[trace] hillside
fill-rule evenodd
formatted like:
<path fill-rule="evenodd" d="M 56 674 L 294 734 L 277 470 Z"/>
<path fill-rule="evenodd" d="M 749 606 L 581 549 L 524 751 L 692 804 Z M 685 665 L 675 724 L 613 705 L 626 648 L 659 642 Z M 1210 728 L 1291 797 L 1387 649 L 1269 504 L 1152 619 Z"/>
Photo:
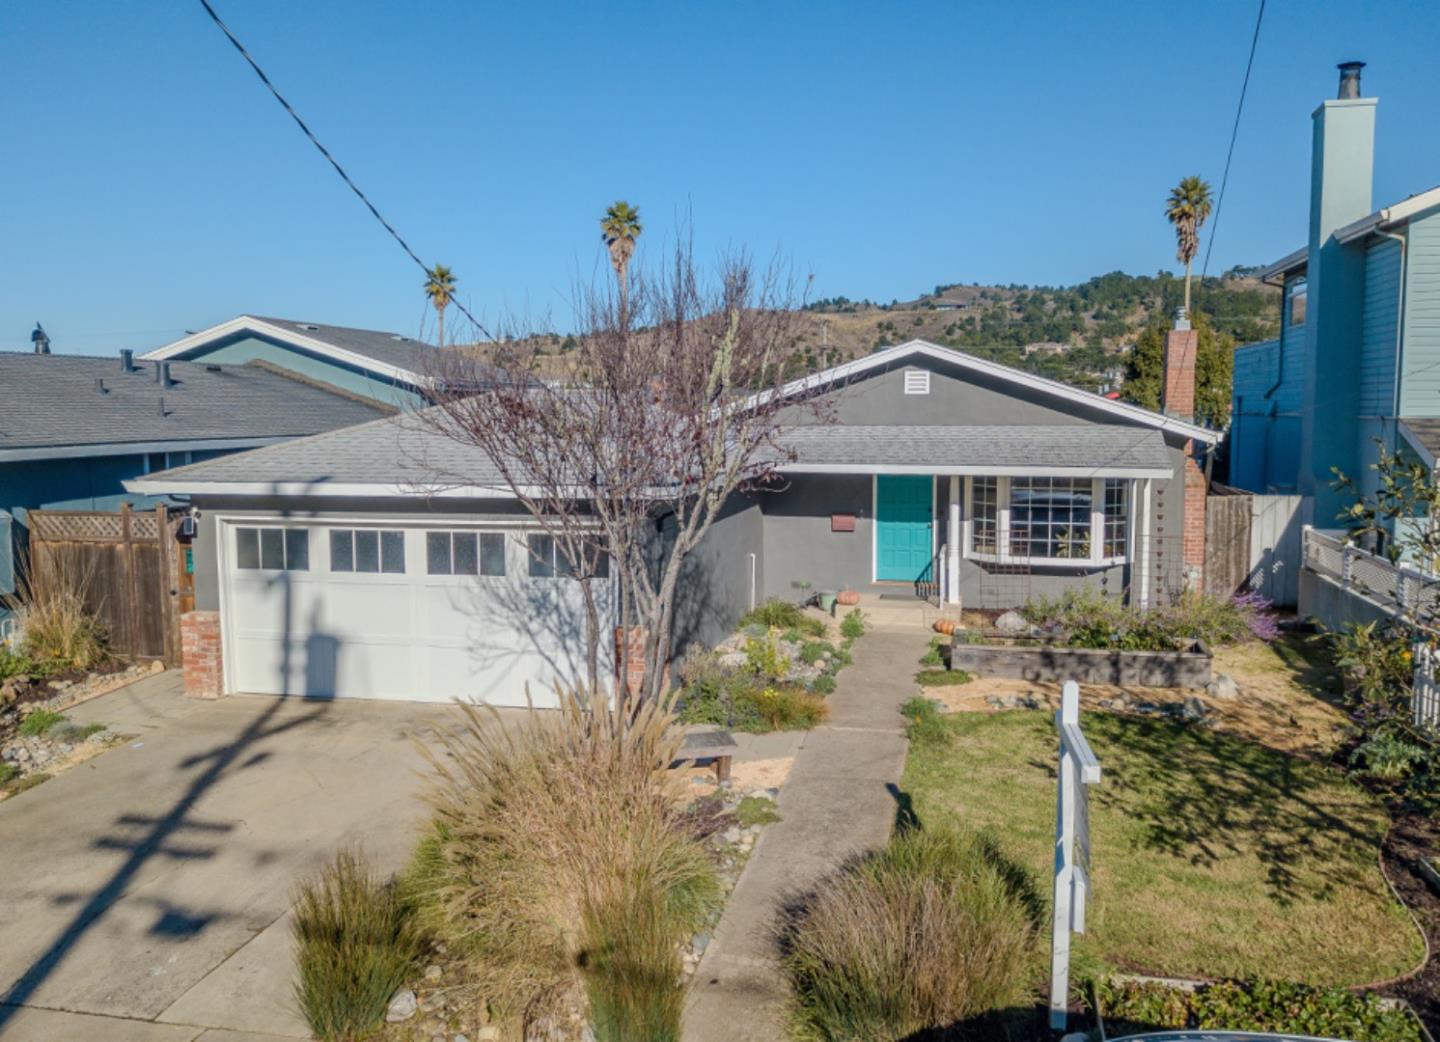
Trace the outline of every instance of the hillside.
<path fill-rule="evenodd" d="M 910 301 L 880 304 L 841 297 L 810 302 L 802 310 L 802 331 L 787 367 L 796 375 L 863 356 L 881 348 L 919 337 L 1092 390 L 1118 388 L 1126 355 L 1147 326 L 1167 324 L 1183 300 L 1183 280 L 1164 272 L 1154 276 L 1135 276 L 1114 272 L 1071 287 L 943 285 Z M 1256 280 L 1247 270 L 1238 270 L 1193 283 L 1194 309 L 1205 314 L 1219 334 L 1229 334 L 1239 344 L 1278 336 L 1281 292 Z M 573 337 L 551 334 L 530 340 L 538 350 L 537 369 L 554 375 L 564 372 Z M 493 357 L 496 345 L 473 345 L 483 357 Z"/>

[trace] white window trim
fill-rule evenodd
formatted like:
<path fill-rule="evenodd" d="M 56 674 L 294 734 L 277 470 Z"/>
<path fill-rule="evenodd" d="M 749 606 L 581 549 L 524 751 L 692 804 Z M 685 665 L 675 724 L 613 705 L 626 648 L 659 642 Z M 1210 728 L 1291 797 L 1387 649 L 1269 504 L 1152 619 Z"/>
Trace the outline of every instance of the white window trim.
<path fill-rule="evenodd" d="M 997 541 L 1000 552 L 995 554 L 975 552 L 973 544 L 972 477 L 966 477 L 964 488 L 964 555 L 966 559 L 989 563 L 1025 565 L 1058 569 L 1089 570 L 1125 564 L 1129 558 L 1126 554 L 1104 557 L 1104 489 L 1106 477 L 1092 478 L 1091 553 L 1088 558 L 1052 558 L 1010 554 L 1010 476 L 996 476 L 998 522 Z M 1131 535 L 1135 498 L 1127 495 L 1126 530 L 1125 542 L 1128 547 Z"/>

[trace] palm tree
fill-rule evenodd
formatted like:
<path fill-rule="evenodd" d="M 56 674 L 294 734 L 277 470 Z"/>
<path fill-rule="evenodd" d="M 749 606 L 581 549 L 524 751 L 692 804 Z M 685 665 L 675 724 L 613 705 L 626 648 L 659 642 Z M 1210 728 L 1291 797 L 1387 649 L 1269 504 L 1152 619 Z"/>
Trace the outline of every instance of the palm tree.
<path fill-rule="evenodd" d="M 627 306 L 627 276 L 628 266 L 634 251 L 636 240 L 642 231 L 638 209 L 622 199 L 609 207 L 600 221 L 602 238 L 609 251 L 612 265 L 616 273 L 620 296 L 621 312 L 623 316 Z"/>
<path fill-rule="evenodd" d="M 452 271 L 444 265 L 437 264 L 428 271 L 424 291 L 436 310 L 438 319 L 438 339 L 440 348 L 444 346 L 444 312 L 453 298 L 456 282 L 456 278 Z"/>
<path fill-rule="evenodd" d="M 1166 216 L 1175 229 L 1177 240 L 1177 259 L 1185 264 L 1185 311 L 1189 315 L 1191 300 L 1191 264 L 1198 250 L 1199 230 L 1211 213 L 1212 207 L 1211 186 L 1197 176 L 1187 176 L 1171 191 L 1166 208 Z"/>

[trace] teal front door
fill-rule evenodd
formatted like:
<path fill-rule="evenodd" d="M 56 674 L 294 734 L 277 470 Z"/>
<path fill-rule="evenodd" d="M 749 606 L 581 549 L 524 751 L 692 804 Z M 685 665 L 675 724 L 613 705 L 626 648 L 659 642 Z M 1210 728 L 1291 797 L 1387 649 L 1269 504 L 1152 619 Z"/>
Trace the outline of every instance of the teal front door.
<path fill-rule="evenodd" d="M 875 568 L 877 581 L 895 581 L 914 582 L 931 580 L 933 525 L 933 477 L 925 475 L 881 475 L 876 477 L 875 508 L 876 537 Z"/>

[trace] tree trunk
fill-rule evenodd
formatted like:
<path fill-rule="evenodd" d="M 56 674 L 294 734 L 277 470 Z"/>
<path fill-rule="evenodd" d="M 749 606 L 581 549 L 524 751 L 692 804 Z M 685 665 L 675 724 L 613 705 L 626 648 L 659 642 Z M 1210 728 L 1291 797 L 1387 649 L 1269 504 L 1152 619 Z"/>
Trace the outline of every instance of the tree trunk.
<path fill-rule="evenodd" d="M 438 326 L 438 347 L 444 348 L 444 307 L 437 308 Z M 1188 288 L 1187 290 L 1187 304 L 1188 302 Z"/>
<path fill-rule="evenodd" d="M 1192 262 L 1187 260 L 1186 265 L 1185 288 L 1184 304 L 1186 317 L 1188 318 L 1190 314 L 1191 298 L 1191 268 Z"/>

